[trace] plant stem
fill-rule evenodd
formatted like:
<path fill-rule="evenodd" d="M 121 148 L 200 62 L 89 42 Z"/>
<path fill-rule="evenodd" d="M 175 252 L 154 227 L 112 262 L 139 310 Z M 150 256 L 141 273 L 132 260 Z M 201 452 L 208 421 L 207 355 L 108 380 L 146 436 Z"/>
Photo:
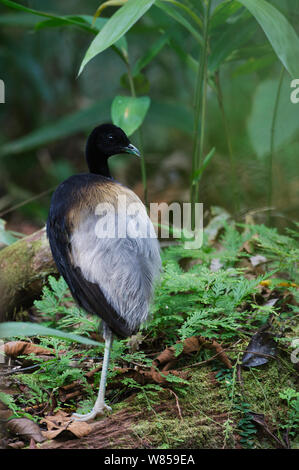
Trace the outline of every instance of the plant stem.
<path fill-rule="evenodd" d="M 194 230 L 195 210 L 195 204 L 199 199 L 199 185 L 193 182 L 194 173 L 198 170 L 203 158 L 204 140 L 206 101 L 207 79 L 207 67 L 208 45 L 208 31 L 211 0 L 207 0 L 207 3 L 204 9 L 203 28 L 203 45 L 200 54 L 199 63 L 196 80 L 194 106 L 194 130 L 193 143 L 192 160 L 191 185 L 190 197 L 191 205 L 191 221 L 192 227 Z M 199 130 L 199 124 L 201 120 L 200 133 Z"/>
<path fill-rule="evenodd" d="M 137 131 L 138 139 L 138 144 L 141 155 L 141 165 L 142 181 L 144 193 L 144 203 L 147 208 L 148 206 L 148 190 L 147 186 L 146 165 L 144 155 L 143 142 L 142 129 L 140 126 Z M 134 99 L 136 96 L 136 91 L 134 83 L 134 81 L 130 64 L 128 59 L 126 59 L 126 63 L 129 82 L 131 94 Z"/>
<path fill-rule="evenodd" d="M 219 70 L 215 74 L 215 82 L 217 93 L 217 97 L 219 106 L 222 116 L 227 144 L 229 156 L 231 172 L 231 176 L 232 194 L 234 208 L 235 212 L 239 211 L 240 192 L 237 183 L 236 170 L 235 163 L 232 146 L 228 122 L 224 106 L 222 90 L 220 82 Z"/>
<path fill-rule="evenodd" d="M 273 114 L 270 135 L 270 150 L 268 162 L 268 191 L 267 204 L 269 208 L 272 206 L 273 178 L 273 168 L 274 150 L 275 130 L 278 111 L 278 106 L 280 97 L 281 89 L 283 81 L 285 68 L 282 67 L 279 79 L 277 91 L 275 99 Z M 268 216 L 268 223 L 271 224 L 271 211 L 269 211 Z"/>

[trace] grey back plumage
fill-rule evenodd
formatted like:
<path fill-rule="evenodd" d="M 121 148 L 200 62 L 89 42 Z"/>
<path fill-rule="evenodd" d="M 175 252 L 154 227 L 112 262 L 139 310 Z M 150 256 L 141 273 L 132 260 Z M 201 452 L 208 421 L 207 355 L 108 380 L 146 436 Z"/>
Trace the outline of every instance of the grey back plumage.
<path fill-rule="evenodd" d="M 98 284 L 109 303 L 126 322 L 130 330 L 134 331 L 147 319 L 149 307 L 155 284 L 159 276 L 161 264 L 158 240 L 152 237 L 134 238 L 128 236 L 124 238 L 112 237 L 98 238 L 95 229 L 98 219 L 96 215 L 88 214 L 73 233 L 70 240 L 71 244 L 71 254 L 73 261 L 80 269 L 85 279 L 91 283 Z M 147 224 L 152 225 L 147 216 Z"/>

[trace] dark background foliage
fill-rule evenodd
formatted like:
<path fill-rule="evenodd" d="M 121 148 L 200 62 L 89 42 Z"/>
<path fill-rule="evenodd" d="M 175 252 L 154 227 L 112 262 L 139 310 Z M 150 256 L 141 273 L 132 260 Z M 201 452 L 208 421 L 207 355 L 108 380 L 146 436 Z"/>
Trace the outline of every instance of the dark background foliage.
<path fill-rule="evenodd" d="M 90 62 L 77 79 L 77 74 L 84 55 L 93 37 L 90 33 L 71 26 L 35 28 L 44 18 L 8 8 L 0 3 L 0 74 L 6 85 L 6 102 L 0 106 L 0 213 L 14 206 L 49 190 L 74 172 L 86 171 L 83 155 L 86 137 L 96 123 L 110 120 L 110 106 L 115 94 L 130 95 L 126 66 L 111 47 Z M 247 13 L 247 19 L 233 23 L 233 16 L 219 26 L 210 41 L 209 78 L 213 79 L 213 61 L 216 52 L 222 55 L 227 47 L 231 50 L 221 61 L 219 72 L 226 118 L 225 124 L 212 81 L 208 85 L 205 137 L 205 155 L 214 146 L 216 150 L 200 182 L 200 199 L 207 208 L 215 205 L 224 207 L 240 219 L 251 210 L 258 211 L 259 221 L 264 221 L 269 211 L 262 209 L 272 206 L 272 223 L 280 227 L 291 224 L 297 213 L 299 104 L 290 104 L 290 75 L 285 71 L 277 110 L 272 167 L 272 199 L 268 198 L 269 176 L 269 158 L 273 112 L 282 66 L 258 23 Z M 188 200 L 191 168 L 193 105 L 195 71 L 186 65 L 187 53 L 196 59 L 198 46 L 189 31 L 160 9 L 152 7 L 127 35 L 129 55 L 132 67 L 161 36 L 161 32 L 169 35 L 169 40 L 135 81 L 137 94 L 151 96 L 151 106 L 142 128 L 148 179 L 150 201 Z M 44 224 L 49 206 L 50 192 L 5 215 L 11 227 L 26 232 Z M 60 15 L 94 15 L 99 2 L 30 0 L 22 4 L 34 9 Z M 114 175 L 142 195 L 140 162 L 130 158 L 116 157 L 111 161 Z M 272 1 L 270 3 L 278 8 L 298 32 L 299 9 L 297 0 Z M 225 125 L 228 126 L 235 170 L 235 189 L 232 188 L 232 167 L 230 162 Z M 109 17 L 118 9 L 108 7 L 102 14 Z M 223 31 L 229 31 L 229 25 L 232 32 L 223 38 Z M 221 2 L 212 2 L 212 8 Z M 191 6 L 195 2 L 184 2 Z"/>

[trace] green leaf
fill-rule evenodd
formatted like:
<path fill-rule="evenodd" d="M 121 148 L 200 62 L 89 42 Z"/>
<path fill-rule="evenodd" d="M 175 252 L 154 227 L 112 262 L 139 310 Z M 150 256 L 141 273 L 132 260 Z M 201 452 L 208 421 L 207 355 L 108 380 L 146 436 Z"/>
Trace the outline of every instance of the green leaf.
<path fill-rule="evenodd" d="M 123 129 L 125 133 L 129 136 L 135 132 L 139 128 L 143 121 L 149 108 L 150 104 L 150 98 L 146 96 L 142 97 L 134 97 L 116 96 L 113 101 L 111 108 L 111 115 L 113 123 Z"/>
<path fill-rule="evenodd" d="M 83 25 L 82 20 L 78 20 L 77 17 L 73 16 L 63 16 L 55 15 L 40 11 L 30 8 L 24 6 L 20 4 L 10 0 L 0 0 L 1 3 L 11 8 L 29 13 L 30 13 L 34 15 L 40 16 L 48 18 L 52 20 L 63 22 L 64 25 L 66 23 L 78 26 L 84 28 L 84 23 Z M 90 30 L 90 27 L 87 27 L 88 30 Z"/>
<path fill-rule="evenodd" d="M 101 28 L 105 24 L 106 20 L 101 18 L 97 24 L 91 26 L 92 17 L 87 15 L 75 15 L 77 16 L 71 15 L 73 16 L 64 16 L 51 18 L 40 22 L 35 25 L 35 30 L 38 30 L 46 28 L 50 28 L 66 26 L 75 26 L 87 31 L 97 33 L 95 32 Z"/>
<path fill-rule="evenodd" d="M 47 125 L 11 142 L 4 144 L 0 149 L 0 156 L 5 156 L 11 154 L 17 154 L 37 148 L 80 131 L 85 130 L 90 130 L 91 126 L 98 125 L 102 120 L 106 119 L 109 109 L 111 103 L 111 99 L 107 99 L 95 103 L 92 107 L 75 112 L 64 117 L 51 124 Z"/>
<path fill-rule="evenodd" d="M 282 14 L 275 7 L 264 0 L 239 0 L 240 3 L 245 6 L 256 19 L 262 28 L 279 59 L 293 79 L 299 77 L 299 39 L 293 27 Z"/>
<path fill-rule="evenodd" d="M 37 31 L 41 29 L 58 27 L 69 26 L 74 26 L 93 34 L 97 34 L 103 27 L 107 23 L 108 19 L 106 18 L 97 18 L 94 22 L 92 16 L 88 15 L 77 15 L 75 16 L 69 16 L 57 17 L 40 22 L 36 24 L 35 29 Z M 128 55 L 128 51 L 127 42 L 125 36 L 122 36 L 112 47 L 117 54 L 123 59 L 127 60 Z"/>
<path fill-rule="evenodd" d="M 211 159 L 215 153 L 215 147 L 213 147 L 208 154 L 204 159 L 202 164 L 200 168 L 193 174 L 193 184 L 197 183 L 200 179 L 202 175 L 202 174 L 208 165 Z"/>
<path fill-rule="evenodd" d="M 197 73 L 198 67 L 198 61 L 193 57 L 189 54 L 185 52 L 184 48 L 176 41 L 172 39 L 170 43 L 171 48 L 175 51 L 177 55 L 180 59 L 185 64 L 194 72 Z"/>
<path fill-rule="evenodd" d="M 261 158 L 269 153 L 270 149 L 271 129 L 273 115 L 278 84 L 278 80 L 269 79 L 262 82 L 257 86 L 252 105 L 251 113 L 247 122 L 247 128 L 251 144 L 257 155 Z M 284 145 L 299 130 L 298 109 L 297 105 L 293 104 L 290 99 L 291 90 L 288 76 L 284 77 L 280 93 L 280 98 L 277 111 L 277 116 L 275 130 L 275 150 Z"/>
<path fill-rule="evenodd" d="M 241 5 L 236 1 L 228 0 L 219 4 L 214 10 L 209 22 L 209 27 L 210 31 L 211 31 L 216 28 L 223 25 L 229 17 L 235 14 L 241 7 Z"/>
<path fill-rule="evenodd" d="M 180 342 L 176 343 L 172 346 L 175 352 L 175 357 L 178 357 L 183 351 L 184 347 L 184 343 L 183 342 Z"/>
<path fill-rule="evenodd" d="M 2 219 L 0 219 L 0 243 L 7 245 L 10 245 L 18 240 L 16 237 L 14 237 L 10 231 L 6 231 L 5 229 L 6 221 Z"/>
<path fill-rule="evenodd" d="M 235 69 L 232 75 L 234 77 L 240 75 L 248 74 L 258 70 L 260 70 L 269 66 L 272 65 L 276 58 L 275 54 L 273 52 L 269 54 L 268 54 L 263 57 L 257 58 L 251 58 L 249 59 L 244 63 Z"/>
<path fill-rule="evenodd" d="M 192 24 L 178 11 L 171 5 L 166 4 L 160 0 L 156 0 L 156 1 L 155 5 L 162 10 L 189 31 L 197 41 L 201 44 L 203 44 L 203 40 L 202 36 Z"/>
<path fill-rule="evenodd" d="M 93 58 L 115 43 L 117 41 L 140 19 L 153 4 L 155 0 L 128 0 L 126 4 L 117 10 L 115 14 L 110 18 L 92 42 L 87 51 L 80 66 L 79 75 L 83 70 L 87 63 Z"/>
<path fill-rule="evenodd" d="M 42 325 L 28 322 L 5 322 L 0 324 L 0 338 L 7 338 L 23 336 L 37 336 L 35 335 L 58 337 L 64 340 L 78 342 L 82 344 L 98 346 L 102 343 L 74 334 L 51 328 L 46 327 Z"/>
<path fill-rule="evenodd" d="M 167 34 L 163 34 L 159 39 L 152 44 L 152 45 L 146 52 L 135 64 L 133 68 L 133 74 L 134 76 L 139 74 L 157 55 L 169 41 L 169 35 Z"/>
<path fill-rule="evenodd" d="M 253 46 L 246 46 L 234 51 L 231 60 L 237 61 L 242 60 L 246 60 L 264 57 L 266 55 L 272 54 L 276 56 L 269 42 L 264 43 L 266 44 L 262 44 L 258 45 L 256 44 Z"/>

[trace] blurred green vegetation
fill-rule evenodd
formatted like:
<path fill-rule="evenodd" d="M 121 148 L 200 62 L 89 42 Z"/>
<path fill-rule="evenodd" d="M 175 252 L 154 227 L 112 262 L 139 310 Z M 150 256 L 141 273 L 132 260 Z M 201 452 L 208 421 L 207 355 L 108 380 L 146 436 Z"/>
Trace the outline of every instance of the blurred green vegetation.
<path fill-rule="evenodd" d="M 94 125 L 111 120 L 110 107 L 115 96 L 132 94 L 127 65 L 111 47 L 88 62 L 81 75 L 77 77 L 81 62 L 94 36 L 90 22 L 100 2 L 92 0 L 87 3 L 80 0 L 59 2 L 55 0 L 28 0 L 21 5 L 58 16 L 69 15 L 90 15 L 79 26 L 68 24 L 9 8 L 0 1 L 0 77 L 5 83 L 5 104 L 0 104 L 0 215 L 43 192 L 41 197 L 3 215 L 11 227 L 25 232 L 45 224 L 52 189 L 72 173 L 87 171 L 83 156 L 86 137 Z M 249 12 L 237 2 L 212 1 L 208 50 L 204 156 L 215 146 L 215 152 L 200 180 L 199 198 L 206 207 L 221 205 L 241 221 L 252 210 L 258 223 L 266 220 L 271 205 L 271 223 L 281 228 L 291 226 L 298 213 L 299 174 L 298 170 L 299 104 L 290 103 L 291 77 L 278 58 L 262 28 Z M 190 176 L 192 169 L 193 106 L 197 64 L 201 28 L 182 10 L 165 1 L 162 9 L 155 5 L 126 33 L 128 55 L 136 94 L 150 96 L 150 107 L 142 127 L 142 139 L 146 164 L 149 201 L 189 201 Z M 110 160 L 113 175 L 142 195 L 140 161 L 120 155 Z M 269 0 L 299 33 L 299 0 Z M 181 2 L 199 17 L 203 16 L 203 2 L 187 0 Z M 95 25 L 102 25 L 102 18 L 110 18 L 117 10 L 116 6 L 105 9 Z M 139 130 L 131 137 L 134 144 L 140 141 Z M 221 10 L 228 3 L 231 9 Z M 172 8 L 170 16 L 166 11 Z"/>

